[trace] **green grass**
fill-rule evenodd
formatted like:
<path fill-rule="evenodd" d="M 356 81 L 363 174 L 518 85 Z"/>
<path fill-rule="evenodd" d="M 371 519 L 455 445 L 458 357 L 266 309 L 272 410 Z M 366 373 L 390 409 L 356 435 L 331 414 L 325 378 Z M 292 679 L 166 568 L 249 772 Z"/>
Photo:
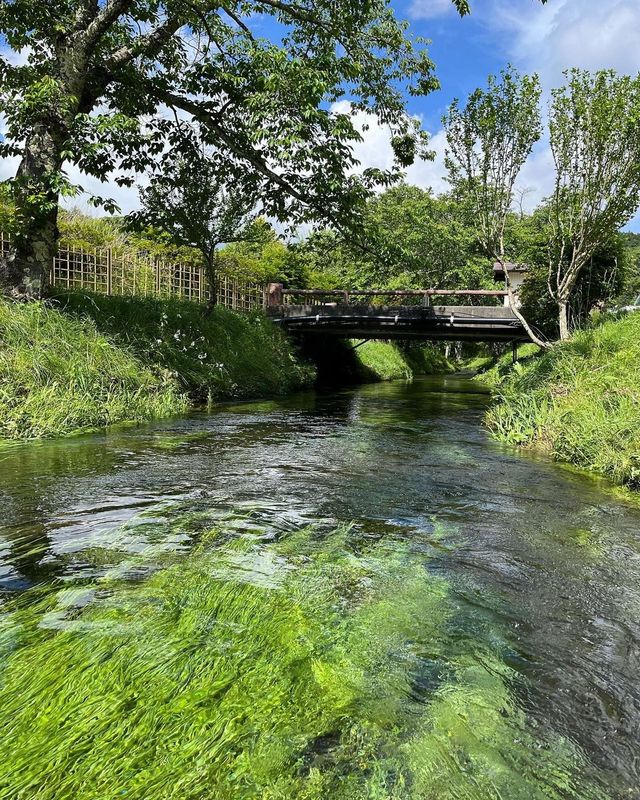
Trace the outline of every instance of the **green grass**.
<path fill-rule="evenodd" d="M 263 397 L 284 394 L 311 384 L 314 378 L 312 369 L 298 360 L 288 340 L 261 313 L 241 314 L 219 307 L 206 318 L 202 306 L 188 301 L 133 297 L 113 297 L 83 293 L 57 293 L 54 299 L 67 314 L 90 318 L 101 332 L 108 334 L 114 341 L 130 349 L 152 369 L 168 371 L 195 403 L 222 399 Z"/>
<path fill-rule="evenodd" d="M 166 372 L 153 372 L 131 353 L 115 345 L 98 331 L 92 322 L 69 317 L 40 303 L 16 304 L 0 300 L 0 438 L 8 439 L 56 436 L 78 431 L 97 428 L 127 420 L 138 421 L 185 411 L 186 402 L 172 376 Z"/>
<path fill-rule="evenodd" d="M 542 445 L 558 459 L 606 476 L 618 483 L 640 489 L 640 314 L 630 314 L 618 319 L 610 319 L 577 334 L 568 342 L 543 355 L 518 365 L 497 383 L 496 403 L 487 414 L 487 425 L 497 437 L 513 443 Z"/>
<path fill-rule="evenodd" d="M 149 554 L 157 573 L 137 584 L 120 577 L 144 563 L 144 554 L 121 563 L 95 583 L 48 593 L 39 587 L 0 617 L 0 796 L 17 800 L 266 800 L 487 800 L 492 797 L 519 800 L 606 799 L 587 785 L 580 753 L 561 734 L 535 732 L 512 691 L 521 679 L 502 659 L 507 646 L 474 608 L 463 611 L 445 579 L 431 574 L 405 541 L 359 539 L 349 527 L 322 534 L 305 528 L 273 543 L 245 526 L 201 529 L 195 547 L 185 556 Z"/>
<path fill-rule="evenodd" d="M 357 348 L 355 352 L 358 360 L 364 368 L 364 373 L 367 377 L 382 381 L 403 379 L 410 380 L 416 375 L 425 374 L 443 374 L 454 370 L 441 352 L 436 347 L 428 346 L 420 346 L 400 347 L 393 343 L 381 341 L 369 341 Z"/>

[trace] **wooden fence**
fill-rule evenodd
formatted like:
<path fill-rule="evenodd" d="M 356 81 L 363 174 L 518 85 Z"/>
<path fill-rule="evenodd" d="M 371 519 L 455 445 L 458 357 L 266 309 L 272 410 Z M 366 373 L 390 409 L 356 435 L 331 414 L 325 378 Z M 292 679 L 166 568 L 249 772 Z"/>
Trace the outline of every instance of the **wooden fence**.
<path fill-rule="evenodd" d="M 210 291 L 202 268 L 196 264 L 185 262 L 168 262 L 155 259 L 147 253 L 133 249 L 122 248 L 84 249 L 60 248 L 51 265 L 50 280 L 52 285 L 70 289 L 82 289 L 110 295 L 130 295 L 165 298 L 178 297 L 197 302 L 207 302 L 210 298 Z M 217 303 L 231 309 L 246 312 L 264 308 L 266 303 L 265 286 L 239 281 L 223 275 L 218 282 Z M 0 253 L 7 255 L 11 247 L 11 239 L 0 231 Z"/>

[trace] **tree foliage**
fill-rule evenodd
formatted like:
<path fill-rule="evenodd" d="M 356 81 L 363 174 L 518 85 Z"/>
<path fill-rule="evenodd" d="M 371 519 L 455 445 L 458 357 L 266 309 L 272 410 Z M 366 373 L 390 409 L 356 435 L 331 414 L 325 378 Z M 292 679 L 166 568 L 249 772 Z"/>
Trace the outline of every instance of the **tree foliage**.
<path fill-rule="evenodd" d="M 542 133 L 539 105 L 541 91 L 538 76 L 521 76 L 510 66 L 501 73 L 500 79 L 489 75 L 487 88 L 474 90 L 463 109 L 455 99 L 444 119 L 447 141 L 446 163 L 450 182 L 456 194 L 464 200 L 476 225 L 478 239 L 483 250 L 490 259 L 505 260 L 504 233 L 507 217 L 513 204 L 515 182 L 525 162 Z"/>
<path fill-rule="evenodd" d="M 550 201 L 550 221 L 551 229 L 548 286 L 558 304 L 561 339 L 567 339 L 570 333 L 569 300 L 582 272 L 600 248 L 605 245 L 612 230 L 617 230 L 629 221 L 640 206 L 640 77 L 617 76 L 615 72 L 606 69 L 595 74 L 575 69 L 565 73 L 566 83 L 562 88 L 554 90 L 550 116 L 550 139 L 556 170 L 555 188 Z"/>
<path fill-rule="evenodd" d="M 63 167 L 71 162 L 89 176 L 131 184 L 137 172 L 155 169 L 166 150 L 188 157 L 201 142 L 225 155 L 222 162 L 230 175 L 243 174 L 267 214 L 293 223 L 320 217 L 343 225 L 355 220 L 371 186 L 393 180 L 399 168 L 425 152 L 426 138 L 415 121 L 405 113 L 405 95 L 431 92 L 438 85 L 424 43 L 409 37 L 406 24 L 397 21 L 387 0 L 354 3 L 344 0 L 232 0 L 223 4 L 209 0 L 63 0 L 52 4 L 10 0 L 0 5 L 0 32 L 13 50 L 24 54 L 27 62 L 17 65 L 0 56 L 0 108 L 6 120 L 6 138 L 0 147 L 3 155 L 18 155 L 22 160 L 13 184 L 19 223 L 19 266 L 3 279 L 29 293 L 38 294 L 47 260 L 55 250 L 58 196 L 76 192 Z M 352 171 L 357 165 L 351 146 L 360 138 L 350 114 L 333 111 L 333 103 L 346 97 L 352 111 L 367 111 L 390 127 L 398 164 L 388 171 L 365 169 L 357 178 Z M 111 200 L 96 197 L 94 202 L 114 211 Z M 461 12 L 467 10 L 465 2 L 456 2 Z"/>

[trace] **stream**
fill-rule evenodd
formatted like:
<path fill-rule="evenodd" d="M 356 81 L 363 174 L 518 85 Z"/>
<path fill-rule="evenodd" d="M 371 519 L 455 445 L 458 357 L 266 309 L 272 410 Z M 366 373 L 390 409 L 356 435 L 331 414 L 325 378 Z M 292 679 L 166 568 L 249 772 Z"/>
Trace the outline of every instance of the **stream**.
<path fill-rule="evenodd" d="M 607 483 L 492 441 L 481 426 L 489 395 L 470 379 L 453 376 L 300 394 L 283 400 L 223 405 L 213 412 L 61 440 L 11 445 L 0 450 L 0 797 L 12 800 L 223 798 L 418 798 L 426 800 L 510 800 L 538 798 L 640 798 L 640 507 L 616 494 Z"/>

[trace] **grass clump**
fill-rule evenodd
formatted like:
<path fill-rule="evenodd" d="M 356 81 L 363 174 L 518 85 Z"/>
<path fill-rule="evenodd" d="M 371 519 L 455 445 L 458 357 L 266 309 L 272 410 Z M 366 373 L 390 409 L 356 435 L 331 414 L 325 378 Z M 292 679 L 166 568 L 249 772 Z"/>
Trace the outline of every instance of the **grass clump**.
<path fill-rule="evenodd" d="M 496 402 L 487 415 L 488 426 L 498 437 L 515 444 L 538 444 L 549 450 L 556 458 L 603 475 L 633 488 L 640 488 L 640 314 L 630 314 L 622 318 L 609 320 L 577 334 L 568 342 L 539 357 L 518 365 L 498 383 Z"/>
<path fill-rule="evenodd" d="M 221 527 L 201 535 L 195 550 L 136 585 L 108 574 L 74 603 L 69 588 L 5 613 L 0 633 L 3 673 L 0 689 L 0 796 L 20 800 L 114 800 L 124 797 L 134 800 L 322 800 L 424 800 L 483 800 L 500 797 L 554 800 L 571 797 L 604 799 L 580 777 L 581 755 L 562 737 L 535 738 L 510 688 L 519 678 L 501 659 L 499 638 L 478 618 L 460 619 L 463 612 L 444 579 L 431 575 L 405 541 L 359 542 L 349 527 L 323 534 L 302 529 L 275 543 L 254 532 L 233 533 Z"/>
<path fill-rule="evenodd" d="M 184 411 L 187 404 L 172 377 L 166 372 L 153 372 L 132 354 L 103 336 L 91 321 L 74 319 L 40 303 L 18 304 L 0 300 L 0 438 L 10 439 L 65 435 L 71 432 L 97 428 L 123 421 L 139 421 Z"/>
<path fill-rule="evenodd" d="M 413 371 L 400 351 L 394 344 L 382 341 L 368 341 L 356 350 L 357 358 L 366 375 L 375 380 L 385 381 L 390 380 L 410 380 L 413 376 Z"/>
<path fill-rule="evenodd" d="M 81 317 L 89 317 L 100 331 L 106 333 L 116 342 L 130 349 L 152 369 L 168 371 L 193 401 L 199 403 L 221 399 L 246 398 L 285 394 L 311 384 L 314 376 L 311 367 L 299 361 L 286 337 L 261 313 L 240 314 L 218 306 L 207 317 L 201 305 L 184 300 L 134 297 L 113 297 L 83 292 L 57 292 L 54 299 L 66 313 Z"/>

